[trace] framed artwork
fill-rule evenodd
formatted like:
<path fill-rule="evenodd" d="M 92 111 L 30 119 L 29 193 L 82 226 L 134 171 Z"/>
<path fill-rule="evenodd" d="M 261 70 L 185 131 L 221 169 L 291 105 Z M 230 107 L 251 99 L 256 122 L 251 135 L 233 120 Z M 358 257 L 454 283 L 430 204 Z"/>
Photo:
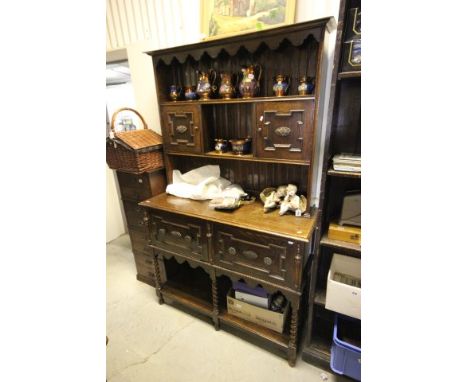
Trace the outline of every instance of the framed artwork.
<path fill-rule="evenodd" d="M 281 26 L 293 23 L 295 14 L 296 0 L 202 0 L 201 5 L 201 27 L 204 40 L 226 37 L 238 34 L 247 33 Z"/>

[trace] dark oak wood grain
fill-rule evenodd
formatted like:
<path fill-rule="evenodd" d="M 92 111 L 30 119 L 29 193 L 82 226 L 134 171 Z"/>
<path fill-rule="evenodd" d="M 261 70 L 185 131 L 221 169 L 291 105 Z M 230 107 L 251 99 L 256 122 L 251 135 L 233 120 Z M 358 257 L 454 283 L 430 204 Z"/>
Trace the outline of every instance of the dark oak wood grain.
<path fill-rule="evenodd" d="M 117 171 L 117 177 L 121 196 L 124 208 L 126 222 L 131 242 L 137 273 L 137 279 L 151 286 L 155 286 L 155 276 L 153 264 L 153 254 L 152 249 L 148 247 L 146 232 L 147 231 L 144 220 L 144 208 L 137 204 L 144 199 L 165 191 L 166 185 L 166 181 L 165 168 L 160 168 L 148 173 L 136 174 L 125 172 Z"/>
<path fill-rule="evenodd" d="M 241 206 L 239 209 L 229 212 L 217 211 L 208 207 L 209 201 L 199 201 L 180 198 L 164 193 L 141 202 L 140 206 L 146 207 L 210 221 L 242 228 L 305 242 L 309 242 L 315 225 L 315 217 L 314 213 L 310 218 L 288 215 L 280 216 L 277 210 L 269 213 L 264 213 L 263 206 L 260 201 Z"/>

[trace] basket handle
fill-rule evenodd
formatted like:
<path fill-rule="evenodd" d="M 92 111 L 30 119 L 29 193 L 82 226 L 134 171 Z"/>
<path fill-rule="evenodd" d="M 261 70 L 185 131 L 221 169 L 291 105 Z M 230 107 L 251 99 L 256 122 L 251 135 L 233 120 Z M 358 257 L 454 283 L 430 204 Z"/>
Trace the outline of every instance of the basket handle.
<path fill-rule="evenodd" d="M 114 134 L 115 133 L 114 126 L 117 114 L 121 112 L 126 110 L 134 112 L 140 119 L 142 121 L 144 129 L 148 129 L 148 127 L 144 119 L 140 113 L 134 109 L 126 107 L 122 108 L 121 108 L 114 112 L 111 122 L 111 130 Z"/>

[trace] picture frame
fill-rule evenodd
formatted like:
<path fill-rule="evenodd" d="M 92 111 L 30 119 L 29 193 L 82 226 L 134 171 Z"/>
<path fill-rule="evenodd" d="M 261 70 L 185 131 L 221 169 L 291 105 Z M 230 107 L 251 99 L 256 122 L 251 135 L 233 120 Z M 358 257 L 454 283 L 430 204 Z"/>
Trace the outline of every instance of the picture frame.
<path fill-rule="evenodd" d="M 286 25 L 293 23 L 295 18 L 296 0 L 201 0 L 201 32 L 205 41 L 258 31 Z"/>

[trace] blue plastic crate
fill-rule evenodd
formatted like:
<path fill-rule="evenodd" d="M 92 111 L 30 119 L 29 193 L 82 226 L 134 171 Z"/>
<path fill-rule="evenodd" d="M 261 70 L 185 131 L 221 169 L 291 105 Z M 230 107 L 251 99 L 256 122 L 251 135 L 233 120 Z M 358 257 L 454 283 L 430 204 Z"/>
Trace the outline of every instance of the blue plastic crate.
<path fill-rule="evenodd" d="M 333 335 L 333 342 L 331 352 L 330 367 L 335 373 L 348 376 L 359 381 L 361 380 L 361 348 L 343 340 L 344 336 L 355 340 L 360 343 L 360 321 L 346 317 L 345 317 L 336 314 L 335 319 Z"/>

